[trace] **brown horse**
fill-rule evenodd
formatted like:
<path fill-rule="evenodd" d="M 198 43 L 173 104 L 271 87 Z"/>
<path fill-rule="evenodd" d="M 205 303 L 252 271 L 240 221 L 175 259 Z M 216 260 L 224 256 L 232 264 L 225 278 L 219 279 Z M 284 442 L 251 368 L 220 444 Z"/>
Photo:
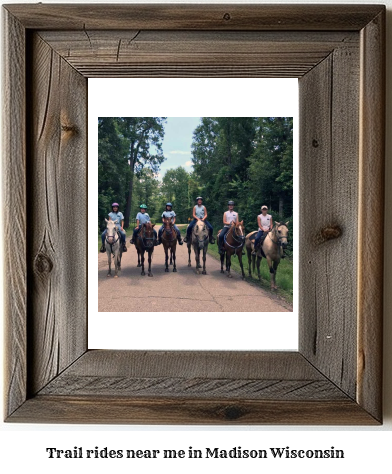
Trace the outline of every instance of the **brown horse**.
<path fill-rule="evenodd" d="M 270 274 L 271 290 L 277 290 L 276 281 L 276 275 L 277 269 L 283 254 L 283 250 L 287 247 L 288 235 L 288 222 L 284 223 L 275 222 L 273 229 L 268 234 L 259 248 L 256 255 L 251 255 L 254 247 L 254 239 L 251 238 L 258 232 L 256 231 L 249 233 L 246 237 L 246 245 L 248 260 L 249 277 L 251 274 L 251 259 L 254 273 L 256 264 L 259 280 L 261 280 L 260 268 L 260 264 L 263 256 L 261 250 L 263 251 L 269 267 Z"/>
<path fill-rule="evenodd" d="M 149 222 L 143 224 L 138 234 L 135 242 L 135 246 L 137 250 L 138 256 L 138 266 L 142 267 L 141 275 L 145 276 L 144 267 L 144 263 L 145 259 L 144 254 L 146 251 L 148 254 L 148 276 L 151 277 L 153 276 L 151 269 L 152 254 L 154 250 L 155 237 L 154 232 L 153 225 Z"/>
<path fill-rule="evenodd" d="M 232 255 L 237 255 L 240 263 L 242 274 L 242 279 L 245 279 L 245 275 L 243 267 L 242 258 L 242 253 L 245 242 L 245 229 L 242 221 L 237 223 L 233 221 L 229 230 L 224 237 L 223 248 L 224 252 L 221 256 L 221 273 L 224 273 L 223 267 L 225 254 L 226 256 L 226 270 L 228 273 L 227 277 L 232 278 L 230 270 L 231 266 L 231 259 Z"/>
<path fill-rule="evenodd" d="M 175 229 L 174 230 L 174 225 L 171 218 L 164 218 L 163 225 L 164 223 L 164 227 L 161 238 L 163 247 L 165 252 L 165 272 L 169 272 L 168 262 L 169 258 L 168 252 L 170 248 L 170 266 L 173 262 L 173 272 L 177 272 L 176 265 L 176 253 L 177 237 L 177 233 Z"/>

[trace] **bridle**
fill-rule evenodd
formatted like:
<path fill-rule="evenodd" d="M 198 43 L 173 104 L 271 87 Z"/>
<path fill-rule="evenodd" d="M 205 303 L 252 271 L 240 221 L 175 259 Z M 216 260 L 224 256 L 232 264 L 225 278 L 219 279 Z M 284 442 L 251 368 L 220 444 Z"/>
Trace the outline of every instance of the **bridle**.
<path fill-rule="evenodd" d="M 285 238 L 287 239 L 287 236 L 278 236 L 276 230 L 277 232 L 278 227 L 274 227 L 268 234 L 268 235 L 273 243 L 281 248 L 282 244 L 281 240 Z M 274 241 L 270 234 L 273 233 L 277 239 L 277 241 Z M 284 224 L 281 224 L 281 226 L 285 226 L 286 228 L 288 227 Z"/>
<path fill-rule="evenodd" d="M 203 239 L 199 239 L 199 238 L 196 234 L 195 232 L 196 241 L 197 239 L 199 246 L 200 248 L 200 244 L 205 242 L 209 237 L 208 231 L 207 234 Z M 204 229 L 206 226 L 204 222 L 204 224 Z"/>
<path fill-rule="evenodd" d="M 243 247 L 245 240 L 244 236 L 238 236 L 235 231 L 236 226 L 232 226 L 232 227 L 234 230 L 230 235 L 232 236 L 233 240 L 239 244 L 240 245 L 234 246 L 232 245 L 227 242 L 227 236 L 230 232 L 231 228 L 224 236 L 224 243 L 230 247 L 230 248 L 237 249 Z M 239 240 L 235 237 L 240 237 L 240 240 Z"/>
<path fill-rule="evenodd" d="M 113 254 L 113 245 L 114 245 L 118 242 L 119 238 L 118 232 L 117 230 L 115 231 L 117 239 L 115 240 L 110 242 L 108 239 L 108 238 L 113 239 L 116 237 L 114 235 L 109 237 L 107 233 L 106 235 L 105 240 L 110 246 L 110 249 Z"/>
<path fill-rule="evenodd" d="M 162 233 L 162 240 L 163 239 L 168 242 L 172 242 L 176 240 L 177 239 L 173 238 L 173 225 L 170 225 L 170 222 L 169 224 L 169 228 L 168 228 L 165 226 Z M 172 238 L 170 239 L 165 239 L 163 236 L 166 233 L 172 236 Z"/>
<path fill-rule="evenodd" d="M 152 237 L 146 237 L 145 234 L 144 229 L 145 231 L 144 223 L 140 232 L 144 234 L 141 237 L 139 233 L 139 237 L 142 241 L 143 245 L 145 248 L 150 248 L 154 246 L 150 245 L 147 245 L 147 242 L 144 241 L 154 240 L 154 233 Z"/>

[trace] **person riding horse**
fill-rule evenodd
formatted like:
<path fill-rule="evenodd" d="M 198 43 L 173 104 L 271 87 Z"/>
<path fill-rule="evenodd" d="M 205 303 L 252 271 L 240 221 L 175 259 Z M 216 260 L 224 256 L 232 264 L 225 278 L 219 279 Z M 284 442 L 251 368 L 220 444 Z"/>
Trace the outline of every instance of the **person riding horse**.
<path fill-rule="evenodd" d="M 169 201 L 166 205 L 165 211 L 162 214 L 162 222 L 164 222 L 164 219 L 167 218 L 171 219 L 173 226 L 177 233 L 177 238 L 179 245 L 183 245 L 183 242 L 179 228 L 175 225 L 176 219 L 176 215 L 174 211 L 172 209 L 172 205 Z M 162 234 L 164 229 L 164 225 L 163 223 L 160 229 L 159 228 L 158 237 L 158 245 L 162 243 Z"/>
<path fill-rule="evenodd" d="M 123 214 L 119 210 L 119 204 L 116 202 L 112 204 L 112 212 L 108 213 L 109 220 L 116 221 L 117 219 L 116 228 L 121 237 L 122 248 L 122 252 L 127 252 L 126 241 L 126 234 L 123 228 L 124 222 L 124 218 Z M 105 240 L 107 232 L 106 228 L 105 230 L 101 235 L 102 247 L 101 245 L 100 252 L 102 253 L 106 253 L 105 244 Z"/>
<path fill-rule="evenodd" d="M 133 232 L 133 235 L 131 240 L 130 241 L 131 244 L 134 244 L 136 242 L 137 236 L 143 224 L 150 222 L 150 217 L 146 211 L 148 208 L 145 204 L 141 204 L 140 207 L 140 211 L 136 216 L 137 225 L 136 226 Z M 154 245 L 158 245 L 157 238 L 157 234 L 154 228 Z"/>
<path fill-rule="evenodd" d="M 218 242 L 219 254 L 223 255 L 225 251 L 224 250 L 224 237 L 230 229 L 232 221 L 233 222 L 238 222 L 239 218 L 238 213 L 234 211 L 234 201 L 229 200 L 231 201 L 228 201 L 228 211 L 226 211 L 223 215 L 223 222 L 224 226 L 219 235 Z"/>
<path fill-rule="evenodd" d="M 254 244 L 254 249 L 251 255 L 256 255 L 259 248 L 261 241 L 261 245 L 268 233 L 273 227 L 273 220 L 271 215 L 267 214 L 268 208 L 265 204 L 261 208 L 261 213 L 257 219 L 259 230 L 256 236 Z"/>
<path fill-rule="evenodd" d="M 191 237 L 193 228 L 198 220 L 203 221 L 207 227 L 209 232 L 209 242 L 214 245 L 215 240 L 212 234 L 213 232 L 213 228 L 211 224 L 206 220 L 208 216 L 207 210 L 203 203 L 203 198 L 200 196 L 196 198 L 197 205 L 194 206 L 193 211 L 193 219 L 188 226 L 186 236 L 184 239 L 184 242 L 188 242 Z"/>

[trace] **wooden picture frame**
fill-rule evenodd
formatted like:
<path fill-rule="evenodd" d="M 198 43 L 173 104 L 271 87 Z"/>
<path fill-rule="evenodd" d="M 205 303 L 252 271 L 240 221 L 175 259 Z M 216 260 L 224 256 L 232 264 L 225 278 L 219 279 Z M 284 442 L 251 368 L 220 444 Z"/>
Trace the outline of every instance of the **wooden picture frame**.
<path fill-rule="evenodd" d="M 3 6 L 4 34 L 4 121 L 4 208 L 13 210 L 13 218 L 4 221 L 6 352 L 5 385 L 5 420 L 11 422 L 80 423 L 221 424 L 380 424 L 382 420 L 382 324 L 384 123 L 385 107 L 385 6 L 375 5 L 97 5 L 16 4 Z M 86 239 L 82 236 L 75 247 L 69 237 L 69 225 L 74 215 L 75 203 L 87 203 L 87 77 L 299 77 L 300 98 L 300 332 L 298 352 L 90 351 L 87 347 L 87 300 Z"/>

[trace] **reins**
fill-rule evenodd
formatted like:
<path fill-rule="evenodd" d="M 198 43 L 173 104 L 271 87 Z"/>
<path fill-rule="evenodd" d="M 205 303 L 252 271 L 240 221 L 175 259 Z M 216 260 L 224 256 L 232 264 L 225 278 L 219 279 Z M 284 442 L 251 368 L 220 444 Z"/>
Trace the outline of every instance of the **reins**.
<path fill-rule="evenodd" d="M 116 229 L 116 233 L 117 239 L 115 241 L 111 242 L 109 242 L 108 237 L 114 239 L 114 236 L 109 236 L 106 234 L 105 240 L 110 246 L 110 250 L 112 254 L 113 252 L 113 245 L 115 245 L 119 240 L 119 235 L 117 230 Z"/>
<path fill-rule="evenodd" d="M 138 237 L 142 242 L 143 245 L 145 249 L 149 249 L 153 246 L 147 246 L 147 243 L 144 241 L 153 240 L 154 240 L 154 234 L 153 237 L 146 237 L 145 234 L 144 229 L 145 231 L 144 223 Z M 140 235 L 142 232 L 142 236 Z"/>
<path fill-rule="evenodd" d="M 237 249 L 243 247 L 244 243 L 244 239 L 238 240 L 236 237 L 236 233 L 234 232 L 235 226 L 232 226 L 230 230 L 224 236 L 224 243 L 230 247 L 230 248 Z M 234 246 L 228 243 L 227 240 L 227 236 L 229 236 L 229 235 L 232 237 L 235 242 L 239 243 L 239 245 L 238 246 Z"/>

